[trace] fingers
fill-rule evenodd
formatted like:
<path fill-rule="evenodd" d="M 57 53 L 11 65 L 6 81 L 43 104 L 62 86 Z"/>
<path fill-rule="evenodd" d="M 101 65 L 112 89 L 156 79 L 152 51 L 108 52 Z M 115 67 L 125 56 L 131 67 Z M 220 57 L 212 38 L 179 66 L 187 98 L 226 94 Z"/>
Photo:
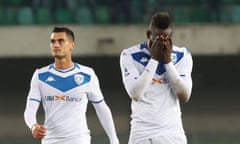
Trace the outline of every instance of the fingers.
<path fill-rule="evenodd" d="M 40 139 L 44 138 L 46 134 L 46 129 L 47 131 L 46 127 L 45 127 L 42 125 L 37 124 L 33 126 L 32 130 L 32 134 L 35 139 Z"/>
<path fill-rule="evenodd" d="M 168 35 L 160 35 L 159 38 L 158 42 L 159 40 L 160 42 L 159 47 L 161 55 L 161 61 L 162 59 L 165 64 L 166 64 L 170 62 L 171 62 L 171 58 L 172 46 L 172 41 L 170 36 Z"/>
<path fill-rule="evenodd" d="M 159 36 L 155 37 L 152 41 L 151 39 L 151 47 L 155 47 L 156 46 L 158 42 Z"/>
<path fill-rule="evenodd" d="M 167 41 L 168 41 L 170 37 L 168 36 L 170 35 L 160 35 L 161 40 L 166 42 Z"/>
<path fill-rule="evenodd" d="M 169 35 L 160 35 L 160 39 L 161 39 L 163 43 L 165 48 L 169 48 L 167 47 L 171 46 L 171 41 L 172 41 Z"/>
<path fill-rule="evenodd" d="M 158 35 L 160 36 L 156 36 L 152 41 L 150 49 L 150 52 L 153 58 L 157 60 L 163 60 L 164 62 L 165 63 L 169 63 L 171 60 L 170 56 L 171 58 L 172 45 L 172 41 L 170 36 L 168 35 Z"/>
<path fill-rule="evenodd" d="M 164 46 L 163 53 L 163 60 L 166 65 L 168 63 L 171 62 L 171 58 L 172 46 L 172 41 L 169 35 L 165 35 L 167 36 L 162 36 L 161 38 L 163 42 Z"/>
<path fill-rule="evenodd" d="M 157 36 L 154 40 L 153 42 L 154 44 L 159 46 L 159 48 L 163 48 L 161 49 L 168 47 L 170 45 L 169 41 L 170 43 L 171 39 L 169 35 L 159 35 L 161 36 Z"/>
<path fill-rule="evenodd" d="M 159 61 L 160 60 L 162 59 L 162 52 L 161 51 L 163 50 L 161 50 L 163 46 L 163 44 L 159 36 L 157 36 L 152 40 L 152 44 L 149 50 L 150 50 L 151 55 L 154 59 Z"/>

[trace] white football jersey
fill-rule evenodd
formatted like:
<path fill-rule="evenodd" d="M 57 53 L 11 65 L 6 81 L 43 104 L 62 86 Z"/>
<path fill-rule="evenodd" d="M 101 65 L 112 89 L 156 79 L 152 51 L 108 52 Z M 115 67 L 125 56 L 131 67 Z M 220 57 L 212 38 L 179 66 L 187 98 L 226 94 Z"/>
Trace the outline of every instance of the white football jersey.
<path fill-rule="evenodd" d="M 152 79 L 151 83 L 145 92 L 143 97 L 138 101 L 132 100 L 131 107 L 132 112 L 131 117 L 131 127 L 130 140 L 134 143 L 145 139 L 157 137 L 162 135 L 183 134 L 184 136 L 184 130 L 182 125 L 181 112 L 180 107 L 179 100 L 176 94 L 172 89 L 167 77 L 166 70 L 162 61 L 160 61 L 158 65 L 155 73 Z M 126 89 L 128 93 L 130 88 L 139 77 L 140 77 L 148 63 L 151 58 L 146 42 L 139 44 L 134 46 L 123 50 L 120 57 L 120 63 L 122 74 L 123 82 Z M 179 74 L 186 82 L 191 84 L 192 59 L 191 55 L 186 48 L 180 48 L 176 46 L 173 46 L 171 57 L 172 62 L 177 70 Z"/>
<path fill-rule="evenodd" d="M 92 68 L 75 63 L 74 62 L 74 67 L 66 71 L 61 71 L 56 69 L 53 64 L 44 67 L 36 70 L 32 78 L 30 92 L 29 90 L 28 99 L 33 101 L 42 102 L 45 113 L 45 120 L 44 124 L 47 128 L 47 132 L 45 138 L 43 139 L 43 143 L 47 142 L 56 143 L 61 142 L 61 139 L 66 139 L 78 138 L 84 136 L 90 137 L 89 135 L 89 131 L 86 120 L 86 112 L 88 100 L 93 103 L 98 103 L 103 101 L 103 96 L 100 88 L 98 79 L 94 72 Z"/>

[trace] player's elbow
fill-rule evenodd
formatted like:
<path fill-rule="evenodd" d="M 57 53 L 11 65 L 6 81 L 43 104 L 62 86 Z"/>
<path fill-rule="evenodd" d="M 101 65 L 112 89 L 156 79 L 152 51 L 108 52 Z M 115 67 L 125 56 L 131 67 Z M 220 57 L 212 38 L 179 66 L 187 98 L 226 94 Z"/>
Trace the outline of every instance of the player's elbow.
<path fill-rule="evenodd" d="M 144 88 L 145 89 L 141 84 L 137 83 L 132 83 L 126 86 L 125 87 L 127 92 L 129 96 L 132 100 L 137 101 L 141 100 L 145 93 L 145 92 Z"/>
<path fill-rule="evenodd" d="M 135 101 L 139 101 L 140 99 L 140 97 L 138 96 L 132 96 L 132 99 Z"/>
<path fill-rule="evenodd" d="M 140 100 L 142 96 L 141 92 L 135 89 L 132 89 L 128 91 L 128 93 L 131 99 L 135 101 L 139 101 Z"/>
<path fill-rule="evenodd" d="M 185 94 L 178 94 L 178 96 L 181 101 L 181 102 L 186 103 L 189 101 L 188 95 L 187 97 Z"/>
<path fill-rule="evenodd" d="M 139 94 L 134 92 L 130 92 L 129 94 L 131 98 L 132 99 L 136 101 L 139 101 L 140 99 L 140 95 Z"/>
<path fill-rule="evenodd" d="M 177 93 L 177 94 L 181 102 L 186 103 L 189 101 L 191 94 L 191 92 L 186 90 L 184 90 Z"/>
<path fill-rule="evenodd" d="M 189 101 L 191 94 L 191 86 L 189 85 L 184 84 L 182 80 L 181 82 L 180 78 L 175 84 L 174 82 L 174 89 L 176 94 L 180 100 L 181 102 L 186 103 Z"/>

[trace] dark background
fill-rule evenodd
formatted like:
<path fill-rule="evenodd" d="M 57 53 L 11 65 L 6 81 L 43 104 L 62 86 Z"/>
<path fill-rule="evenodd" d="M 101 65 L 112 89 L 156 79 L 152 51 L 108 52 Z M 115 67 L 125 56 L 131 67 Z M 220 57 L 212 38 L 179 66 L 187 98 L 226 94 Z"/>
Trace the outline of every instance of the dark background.
<path fill-rule="evenodd" d="M 193 55 L 193 62 L 194 62 L 192 75 L 193 81 L 193 87 L 191 99 L 188 103 L 182 105 L 183 119 L 184 126 L 190 143 L 198 144 L 205 143 L 228 143 L 231 139 L 232 143 L 239 142 L 239 138 L 237 136 L 240 131 L 239 116 L 238 118 L 240 106 L 239 104 L 240 96 L 239 90 L 240 86 L 240 65 L 240 56 L 216 56 L 212 55 L 206 56 L 197 56 Z M 10 131 L 9 133 L 1 134 L 0 141 L 1 143 L 6 144 L 11 143 L 10 139 L 14 139 L 14 143 L 23 143 L 36 142 L 32 138 L 24 123 L 23 115 L 27 93 L 29 89 L 30 81 L 33 73 L 35 69 L 49 64 L 54 60 L 50 57 L 26 58 L 21 57 L 17 58 L 0 58 L 0 64 L 2 68 L 0 72 L 0 85 L 1 89 L 0 112 L 0 116 L 5 118 L 9 117 L 16 120 L 13 125 L 12 122 L 0 122 L 7 130 L 2 129 L 3 132 Z M 130 100 L 123 87 L 122 82 L 119 63 L 119 56 L 90 56 L 86 57 L 74 57 L 74 61 L 86 65 L 93 67 L 99 78 L 101 87 L 105 97 L 106 101 L 111 109 L 113 114 L 119 136 L 122 143 L 127 143 L 127 140 L 129 131 L 130 109 Z M 90 128 L 92 129 L 93 141 L 98 144 L 100 139 L 106 143 L 107 139 L 97 119 L 92 107 L 90 105 L 87 114 L 90 115 L 89 122 Z M 39 111 L 40 115 L 43 114 L 42 110 Z M 10 132 L 12 128 L 15 133 Z M 100 129 L 101 133 L 95 129 Z M 12 138 L 13 134 L 16 137 Z M 13 129 L 17 126 L 16 130 Z"/>
<path fill-rule="evenodd" d="M 184 106 L 183 110 L 187 112 L 238 112 L 239 108 L 237 101 L 240 96 L 239 90 L 240 86 L 240 56 L 193 56 L 193 70 L 192 74 L 193 84 L 192 96 L 190 102 Z M 1 80 L 0 85 L 2 93 L 13 93 L 17 92 L 21 95 L 8 96 L 6 95 L 2 96 L 1 105 L 6 108 L 0 109 L 1 113 L 8 113 L 21 112 L 24 102 L 30 83 L 32 75 L 35 69 L 49 64 L 53 62 L 52 57 L 41 57 L 37 58 L 0 58 L 0 64 L 3 68 L 0 72 L 0 78 Z M 119 62 L 119 56 L 103 56 L 93 57 L 90 56 L 86 57 L 73 57 L 74 61 L 85 65 L 93 67 L 100 81 L 100 83 L 103 93 L 115 92 L 119 94 L 111 96 L 106 96 L 106 100 L 111 103 L 114 111 L 125 112 L 122 108 L 118 106 L 121 103 L 129 107 L 128 104 L 129 98 L 125 96 L 126 94 L 122 84 Z M 9 104 L 19 102 L 19 105 L 12 106 Z M 10 99 L 12 103 L 5 103 L 5 101 L 9 101 Z M 228 103 L 226 106 L 222 105 Z M 230 103 L 237 103 L 235 105 Z M 203 107 L 199 105 L 205 105 Z"/>

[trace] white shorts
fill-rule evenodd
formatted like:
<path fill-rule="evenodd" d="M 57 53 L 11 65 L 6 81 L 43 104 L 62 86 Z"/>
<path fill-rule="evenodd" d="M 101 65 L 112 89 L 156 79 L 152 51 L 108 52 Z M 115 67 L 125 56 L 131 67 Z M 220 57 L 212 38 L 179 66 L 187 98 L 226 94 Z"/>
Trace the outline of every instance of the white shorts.
<path fill-rule="evenodd" d="M 187 144 L 187 139 L 185 135 L 169 135 L 167 136 L 160 136 L 155 138 L 151 138 L 146 140 L 143 140 L 139 142 L 135 143 L 128 143 L 131 144 Z"/>
<path fill-rule="evenodd" d="M 91 137 L 89 136 L 84 136 L 86 137 L 81 137 L 75 138 L 77 137 L 73 138 L 65 138 L 49 139 L 43 139 L 41 143 L 42 144 L 90 144 L 91 142 Z"/>

